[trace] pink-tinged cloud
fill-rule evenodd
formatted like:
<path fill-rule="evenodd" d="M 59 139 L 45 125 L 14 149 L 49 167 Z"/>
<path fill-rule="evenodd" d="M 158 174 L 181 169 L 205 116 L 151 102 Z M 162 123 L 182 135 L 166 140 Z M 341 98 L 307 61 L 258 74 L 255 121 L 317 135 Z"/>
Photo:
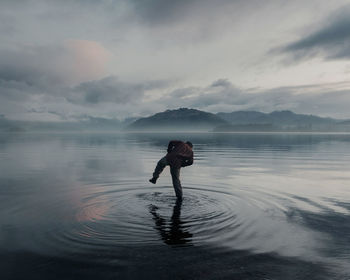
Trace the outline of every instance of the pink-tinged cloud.
<path fill-rule="evenodd" d="M 11 49 L 0 49 L 0 80 L 7 82 L 16 82 L 47 89 L 58 86 L 74 86 L 78 84 L 92 80 L 98 80 L 108 75 L 107 70 L 108 61 L 111 56 L 110 52 L 97 42 L 93 41 L 79 40 L 69 40 L 53 45 L 24 45 Z"/>
<path fill-rule="evenodd" d="M 92 80 L 100 79 L 108 74 L 107 71 L 107 65 L 112 54 L 97 42 L 84 40 L 69 40 L 63 43 L 64 52 L 63 53 L 63 57 L 57 57 L 57 70 L 61 72 L 64 76 L 65 82 L 70 85 L 77 84 Z"/>

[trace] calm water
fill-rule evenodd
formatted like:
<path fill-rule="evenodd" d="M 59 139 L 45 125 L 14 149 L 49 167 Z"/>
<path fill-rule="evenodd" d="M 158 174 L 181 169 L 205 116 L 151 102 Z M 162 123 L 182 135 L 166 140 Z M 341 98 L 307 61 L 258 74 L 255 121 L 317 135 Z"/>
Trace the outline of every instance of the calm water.
<path fill-rule="evenodd" d="M 123 279 L 350 279 L 350 135 L 246 134 L 89 134 L 0 134 L 0 257 L 1 279 Z M 195 161 L 193 166 L 181 169 L 181 178 L 184 190 L 183 203 L 176 203 L 169 170 L 164 171 L 155 186 L 148 182 L 157 161 L 165 154 L 167 144 L 170 139 L 190 140 L 194 143 Z"/>

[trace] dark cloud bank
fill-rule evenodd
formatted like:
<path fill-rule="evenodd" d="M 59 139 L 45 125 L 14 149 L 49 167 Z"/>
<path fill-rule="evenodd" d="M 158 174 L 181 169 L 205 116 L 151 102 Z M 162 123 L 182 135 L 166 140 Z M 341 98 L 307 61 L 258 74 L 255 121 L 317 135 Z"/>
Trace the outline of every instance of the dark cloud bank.
<path fill-rule="evenodd" d="M 327 20 L 324 21 L 327 23 L 320 23 L 314 31 L 306 35 L 302 38 L 294 42 L 273 50 L 272 53 L 283 53 L 290 54 L 297 60 L 308 58 L 319 55 L 323 56 L 326 59 L 350 59 L 350 5 L 347 5 L 332 13 Z"/>

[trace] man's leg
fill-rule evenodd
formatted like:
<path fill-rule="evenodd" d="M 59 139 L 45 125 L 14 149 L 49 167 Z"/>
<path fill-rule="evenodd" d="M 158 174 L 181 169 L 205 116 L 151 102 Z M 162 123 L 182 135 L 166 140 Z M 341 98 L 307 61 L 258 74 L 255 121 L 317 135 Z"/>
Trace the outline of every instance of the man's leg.
<path fill-rule="evenodd" d="M 180 168 L 171 168 L 170 170 L 172 178 L 173 184 L 174 189 L 177 197 L 178 199 L 182 199 L 182 188 L 180 180 Z"/>
<path fill-rule="evenodd" d="M 166 156 L 164 157 L 158 161 L 158 162 L 156 166 L 155 170 L 153 174 L 153 178 L 148 181 L 152 182 L 154 185 L 156 182 L 156 181 L 159 177 L 159 176 L 163 170 L 168 164 L 167 159 L 166 161 Z"/>

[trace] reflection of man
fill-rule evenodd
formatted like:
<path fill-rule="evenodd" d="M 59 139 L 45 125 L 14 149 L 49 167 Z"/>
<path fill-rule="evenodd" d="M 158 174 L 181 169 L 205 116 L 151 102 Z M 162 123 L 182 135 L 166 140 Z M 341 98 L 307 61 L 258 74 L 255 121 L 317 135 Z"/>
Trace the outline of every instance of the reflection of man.
<path fill-rule="evenodd" d="M 156 167 L 152 177 L 149 181 L 154 184 L 155 184 L 160 174 L 167 165 L 170 165 L 170 170 L 172 178 L 173 185 L 177 198 L 182 199 L 182 188 L 181 183 L 179 178 L 180 174 L 180 168 L 183 167 L 188 166 L 193 164 L 193 154 L 192 147 L 193 147 L 192 143 L 188 141 L 185 143 L 181 141 L 174 140 L 169 142 L 166 156 L 159 160 Z"/>
<path fill-rule="evenodd" d="M 158 208 L 152 204 L 150 207 L 150 212 L 153 216 L 155 223 L 155 227 L 159 232 L 162 239 L 166 244 L 171 245 L 179 245 L 183 244 L 190 243 L 193 235 L 189 232 L 185 230 L 183 224 L 180 219 L 182 200 L 178 199 L 177 200 L 173 209 L 173 214 L 170 223 L 170 227 L 167 226 L 165 219 L 160 216 L 156 211 Z"/>

